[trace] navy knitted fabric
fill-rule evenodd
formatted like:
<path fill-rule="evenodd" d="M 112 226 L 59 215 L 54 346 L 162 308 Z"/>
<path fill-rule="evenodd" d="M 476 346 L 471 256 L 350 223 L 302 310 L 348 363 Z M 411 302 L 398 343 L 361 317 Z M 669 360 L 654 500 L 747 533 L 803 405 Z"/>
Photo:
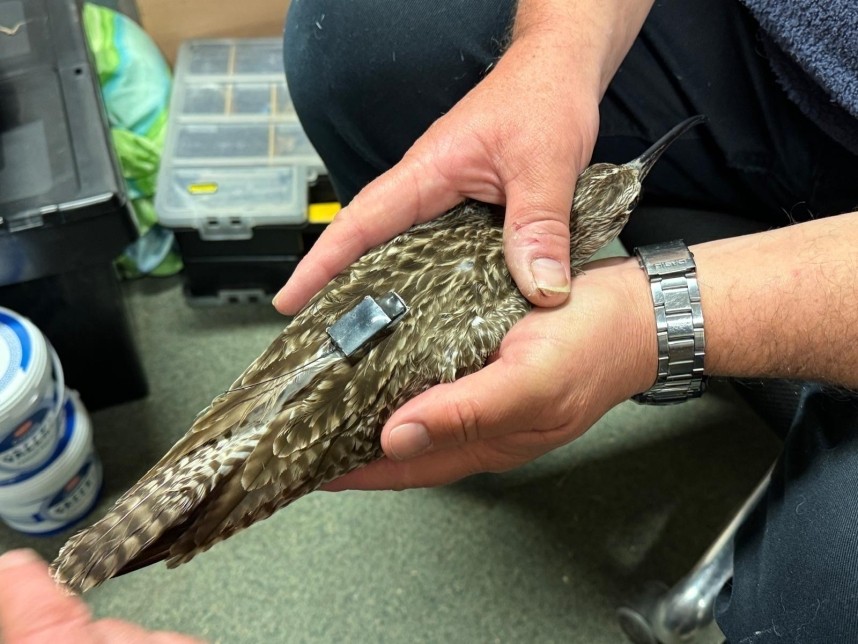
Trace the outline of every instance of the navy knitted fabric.
<path fill-rule="evenodd" d="M 741 0 L 759 22 L 764 33 L 762 39 L 765 53 L 784 90 L 808 118 L 812 119 L 824 132 L 858 155 L 858 0 Z"/>

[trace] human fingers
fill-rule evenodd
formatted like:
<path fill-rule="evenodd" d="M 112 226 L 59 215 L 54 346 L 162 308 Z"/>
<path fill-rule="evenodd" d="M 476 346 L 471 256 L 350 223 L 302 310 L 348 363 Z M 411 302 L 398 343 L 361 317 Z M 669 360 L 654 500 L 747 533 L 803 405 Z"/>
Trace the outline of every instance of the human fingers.
<path fill-rule="evenodd" d="M 135 624 L 115 619 L 101 619 L 90 625 L 89 633 L 93 636 L 93 640 L 107 643 L 118 642 L 125 644 L 202 644 L 202 640 L 197 639 L 176 633 L 159 631 L 150 632 Z"/>
<path fill-rule="evenodd" d="M 563 179 L 546 177 L 542 184 L 514 183 L 508 188 L 504 230 L 504 253 L 508 268 L 520 291 L 536 306 L 551 307 L 563 304 L 568 298 L 570 290 L 570 241 L 569 222 L 572 199 L 572 183 L 575 178 L 566 178 L 566 185 L 562 185 Z"/>
<path fill-rule="evenodd" d="M 13 550 L 0 557 L 0 630 L 1 640 L 10 644 L 25 641 L 35 642 L 37 637 L 54 637 L 56 641 L 75 641 L 72 637 L 62 640 L 89 621 L 90 613 L 84 602 L 77 597 L 64 593 L 50 578 L 47 565 L 31 550 Z"/>
<path fill-rule="evenodd" d="M 554 394 L 543 381 L 545 375 L 532 365 L 526 365 L 502 356 L 479 371 L 453 382 L 435 386 L 407 403 L 393 414 L 382 432 L 381 443 L 386 455 L 393 460 L 410 459 L 424 452 L 472 443 L 531 428 L 541 423 L 543 414 L 550 406 L 545 402 Z"/>
<path fill-rule="evenodd" d="M 651 369 L 652 317 L 645 281 L 632 259 L 593 267 L 592 273 L 575 280 L 571 302 L 555 309 L 535 309 L 508 332 L 495 359 L 480 370 L 454 382 L 435 386 L 406 403 L 391 416 L 381 433 L 381 447 L 392 460 L 407 460 L 427 451 L 467 444 L 527 430 L 536 435 L 568 424 L 575 417 L 575 427 L 583 431 L 605 411 L 638 390 Z M 617 346 L 619 338 L 626 340 Z"/>
<path fill-rule="evenodd" d="M 444 450 L 427 454 L 405 461 L 395 461 L 388 458 L 383 458 L 351 472 L 324 485 L 322 490 L 332 492 L 351 490 L 401 490 L 419 487 L 432 487 L 455 481 L 477 472 L 471 455 L 462 450 Z"/>
<path fill-rule="evenodd" d="M 478 442 L 430 452 L 406 461 L 396 461 L 385 458 L 353 471 L 323 486 L 322 490 L 333 492 L 348 490 L 398 490 L 445 485 L 477 473 L 506 471 L 532 460 L 569 440 L 569 436 L 560 429 L 548 432 L 520 432 Z"/>
<path fill-rule="evenodd" d="M 542 101 L 513 101 L 504 112 L 509 118 L 497 127 L 491 147 L 505 196 L 504 253 L 508 268 L 520 291 L 536 306 L 556 307 L 568 300 L 570 289 L 570 214 L 577 177 L 589 162 L 598 130 L 598 99 L 590 86 L 569 74 L 569 65 L 553 56 L 551 46 L 539 39 L 515 42 L 500 64 L 505 64 L 514 90 L 526 92 L 533 82 L 532 60 L 544 60 L 548 66 L 544 71 L 547 85 Z"/>
<path fill-rule="evenodd" d="M 343 270 L 369 250 L 403 232 L 415 224 L 441 214 L 461 201 L 463 196 L 426 163 L 421 155 L 413 154 L 407 156 L 389 171 L 365 187 L 345 209 L 341 210 L 295 269 L 289 280 L 274 298 L 273 304 L 278 311 L 286 315 L 295 315 L 311 297 Z"/>

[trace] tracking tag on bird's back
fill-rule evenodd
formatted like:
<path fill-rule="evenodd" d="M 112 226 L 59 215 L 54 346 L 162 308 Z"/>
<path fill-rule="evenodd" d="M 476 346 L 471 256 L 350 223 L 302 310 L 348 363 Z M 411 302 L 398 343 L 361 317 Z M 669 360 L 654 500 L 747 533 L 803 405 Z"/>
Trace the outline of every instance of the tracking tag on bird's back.
<path fill-rule="evenodd" d="M 377 298 L 366 297 L 352 309 L 348 311 L 327 329 L 327 333 L 339 351 L 343 353 L 346 357 L 350 357 L 384 331 L 392 327 L 407 311 L 407 306 L 402 298 L 396 292 L 390 292 Z"/>

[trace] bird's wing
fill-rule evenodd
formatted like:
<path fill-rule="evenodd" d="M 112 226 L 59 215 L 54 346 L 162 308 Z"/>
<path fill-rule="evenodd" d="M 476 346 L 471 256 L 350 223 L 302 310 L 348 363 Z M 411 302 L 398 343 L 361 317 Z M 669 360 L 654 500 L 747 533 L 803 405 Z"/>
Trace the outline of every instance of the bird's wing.
<path fill-rule="evenodd" d="M 170 564 L 179 564 L 324 483 L 381 455 L 378 432 L 394 409 L 438 381 L 450 380 L 478 369 L 499 344 L 504 334 L 529 308 L 502 267 L 502 233 L 478 212 L 471 211 L 472 231 L 479 226 L 480 243 L 465 242 L 457 230 L 433 221 L 405 243 L 395 240 L 367 254 L 314 299 L 231 387 L 197 418 L 190 432 L 95 525 L 69 539 L 54 564 L 55 577 L 72 589 L 84 591 L 123 571 L 169 557 Z M 327 341 L 325 328 L 366 295 L 377 297 L 395 288 L 411 308 L 395 329 L 355 360 L 336 360 L 309 379 L 280 378 L 316 356 Z"/>
<path fill-rule="evenodd" d="M 151 470 L 156 471 L 192 452 L 201 446 L 225 435 L 235 433 L 265 414 L 265 405 L 271 404 L 273 392 L 277 392 L 276 400 L 282 403 L 299 395 L 312 381 L 304 370 L 325 353 L 330 343 L 325 331 L 340 313 L 358 301 L 361 296 L 358 288 L 347 289 L 350 295 L 337 294 L 337 290 L 350 281 L 347 273 L 334 280 L 312 299 L 308 305 L 243 372 L 226 391 L 215 398 L 210 405 L 198 414 L 189 430 L 159 461 Z M 321 311 L 319 305 L 334 298 L 345 303 L 341 307 L 325 306 Z"/>
<path fill-rule="evenodd" d="M 134 564 L 139 554 L 163 556 L 166 551 L 163 546 L 170 529 L 186 523 L 200 504 L 216 490 L 224 486 L 242 465 L 268 429 L 273 407 L 295 397 L 312 383 L 295 375 L 285 383 L 275 377 L 278 373 L 293 372 L 316 354 L 326 341 L 325 320 L 318 320 L 315 312 L 309 309 L 294 320 L 236 381 L 236 386 L 218 397 L 195 420 L 189 432 L 118 501 L 108 514 L 89 528 L 73 536 L 62 549 L 54 565 L 56 577 L 73 588 L 85 590 Z"/>
<path fill-rule="evenodd" d="M 413 251 L 421 245 L 411 240 L 407 254 L 388 247 L 352 267 L 349 278 L 310 307 L 314 313 L 328 319 L 352 306 L 365 295 L 378 296 L 393 284 L 410 308 L 393 333 L 383 338 L 357 361 L 342 361 L 332 365 L 297 397 L 278 407 L 250 453 L 193 512 L 192 520 L 169 548 L 169 565 L 177 565 L 325 483 L 382 455 L 377 433 L 396 407 L 439 381 L 450 381 L 479 368 L 498 347 L 507 330 L 530 309 L 506 272 L 497 270 L 500 238 L 486 239 L 486 247 L 467 245 L 473 257 L 448 254 L 447 265 L 439 262 L 437 254 Z M 451 231 L 449 243 L 432 236 L 435 242 L 453 244 L 458 237 Z"/>

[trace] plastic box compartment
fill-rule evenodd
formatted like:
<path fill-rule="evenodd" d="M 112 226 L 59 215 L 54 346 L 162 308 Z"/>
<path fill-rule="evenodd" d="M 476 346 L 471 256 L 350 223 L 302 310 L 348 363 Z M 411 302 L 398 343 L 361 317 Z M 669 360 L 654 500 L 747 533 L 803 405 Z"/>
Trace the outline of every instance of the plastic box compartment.
<path fill-rule="evenodd" d="M 253 229 L 253 236 L 248 239 L 231 239 L 219 241 L 207 241 L 201 238 L 198 229 L 174 229 L 174 233 L 184 257 L 189 260 L 211 258 L 245 257 L 249 259 L 256 256 L 292 255 L 301 258 L 318 238 L 325 226 L 309 225 L 301 230 L 285 226 L 272 226 Z"/>
<path fill-rule="evenodd" d="M 250 257 L 208 257 L 189 259 L 185 261 L 185 294 L 194 305 L 216 305 L 255 302 L 268 302 L 271 298 L 283 285 L 291 275 L 300 258 L 296 256 L 267 255 L 258 255 Z"/>
<path fill-rule="evenodd" d="M 235 294 L 243 288 L 250 294 L 275 292 L 324 228 L 324 223 L 311 223 L 307 215 L 310 201 L 335 200 L 322 163 L 300 126 L 286 86 L 282 60 L 282 42 L 278 39 L 251 39 L 247 40 L 203 40 L 184 42 L 178 54 L 170 116 L 155 204 L 161 223 L 174 230 L 186 265 L 186 294 L 191 298 L 228 302 L 243 299 Z M 258 276 L 253 280 L 254 264 L 258 266 Z M 225 296 L 218 296 L 218 280 Z"/>

